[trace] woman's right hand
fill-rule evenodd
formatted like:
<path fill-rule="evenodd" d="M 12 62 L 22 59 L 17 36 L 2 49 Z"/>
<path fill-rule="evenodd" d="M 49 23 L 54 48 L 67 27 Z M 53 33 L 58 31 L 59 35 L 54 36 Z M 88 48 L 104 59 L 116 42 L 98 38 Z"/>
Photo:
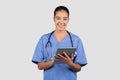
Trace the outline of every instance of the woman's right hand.
<path fill-rule="evenodd" d="M 54 62 L 54 59 L 51 60 L 47 62 L 39 62 L 38 65 L 38 69 L 40 70 L 47 69 L 53 66 Z"/>

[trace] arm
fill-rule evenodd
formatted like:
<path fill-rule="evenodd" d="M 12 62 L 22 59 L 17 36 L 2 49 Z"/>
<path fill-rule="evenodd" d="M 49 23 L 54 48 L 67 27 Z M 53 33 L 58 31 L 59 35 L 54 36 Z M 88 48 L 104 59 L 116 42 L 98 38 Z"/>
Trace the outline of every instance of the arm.
<path fill-rule="evenodd" d="M 73 63 L 73 61 L 68 61 L 67 63 L 70 67 L 72 69 L 77 72 L 81 71 L 81 66 L 78 64 Z"/>
<path fill-rule="evenodd" d="M 51 60 L 47 62 L 39 62 L 38 65 L 38 69 L 41 70 L 50 68 L 54 63 L 54 60 Z"/>
<path fill-rule="evenodd" d="M 79 72 L 81 70 L 81 66 L 78 64 L 73 63 L 73 56 L 70 57 L 64 52 L 65 57 L 59 54 L 58 53 L 56 57 L 63 61 L 68 65 L 70 66 L 70 68 L 77 72 Z"/>

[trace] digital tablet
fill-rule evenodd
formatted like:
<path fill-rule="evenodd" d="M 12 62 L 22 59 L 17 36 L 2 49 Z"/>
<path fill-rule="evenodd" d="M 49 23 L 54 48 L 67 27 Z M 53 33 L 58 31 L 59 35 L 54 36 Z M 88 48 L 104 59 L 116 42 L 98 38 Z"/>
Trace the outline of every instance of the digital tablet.
<path fill-rule="evenodd" d="M 58 48 L 56 53 L 57 54 L 55 55 L 60 54 L 64 56 L 65 56 L 63 52 L 66 52 L 68 56 L 72 57 L 71 56 L 73 53 L 73 57 L 74 56 L 76 49 L 75 47 L 71 47 L 69 48 Z M 55 58 L 55 62 L 63 62 L 61 61 L 56 57 Z"/>

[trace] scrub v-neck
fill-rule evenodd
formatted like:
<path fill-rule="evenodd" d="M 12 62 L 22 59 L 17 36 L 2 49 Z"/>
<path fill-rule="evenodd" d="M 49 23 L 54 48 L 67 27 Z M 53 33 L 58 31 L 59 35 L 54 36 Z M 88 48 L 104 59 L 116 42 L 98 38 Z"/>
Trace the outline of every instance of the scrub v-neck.
<path fill-rule="evenodd" d="M 70 34 L 68 34 L 60 41 L 59 42 L 55 35 L 54 33 L 53 35 L 54 37 L 56 42 L 58 43 L 62 43 L 68 36 Z"/>

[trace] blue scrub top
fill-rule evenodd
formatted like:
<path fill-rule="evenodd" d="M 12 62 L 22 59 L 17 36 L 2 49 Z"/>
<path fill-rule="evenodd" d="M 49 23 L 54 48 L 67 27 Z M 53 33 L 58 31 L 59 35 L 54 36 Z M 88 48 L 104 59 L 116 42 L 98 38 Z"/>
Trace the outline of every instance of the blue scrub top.
<path fill-rule="evenodd" d="M 47 46 L 47 48 L 45 47 L 47 42 L 48 42 L 48 39 L 51 33 L 47 33 L 49 34 L 44 34 L 40 39 L 36 47 L 33 55 L 32 62 L 36 64 L 39 62 L 44 62 L 48 61 L 52 59 L 54 59 L 55 53 L 56 55 L 57 48 L 61 48 L 64 47 L 62 48 L 68 47 L 72 47 L 69 35 L 68 35 L 60 42 L 58 42 L 54 34 L 52 34 L 50 40 L 52 47 L 51 47 L 49 43 Z M 68 65 L 63 63 L 61 64 L 55 63 L 51 68 L 44 70 L 44 80 L 77 80 L 77 74 L 76 74 L 77 72 L 72 70 Z M 70 32 L 70 36 L 71 35 L 74 47 L 76 47 L 76 54 L 73 60 L 73 62 L 81 65 L 82 67 L 86 65 L 87 63 L 87 62 L 83 46 L 81 39 L 76 35 Z"/>

